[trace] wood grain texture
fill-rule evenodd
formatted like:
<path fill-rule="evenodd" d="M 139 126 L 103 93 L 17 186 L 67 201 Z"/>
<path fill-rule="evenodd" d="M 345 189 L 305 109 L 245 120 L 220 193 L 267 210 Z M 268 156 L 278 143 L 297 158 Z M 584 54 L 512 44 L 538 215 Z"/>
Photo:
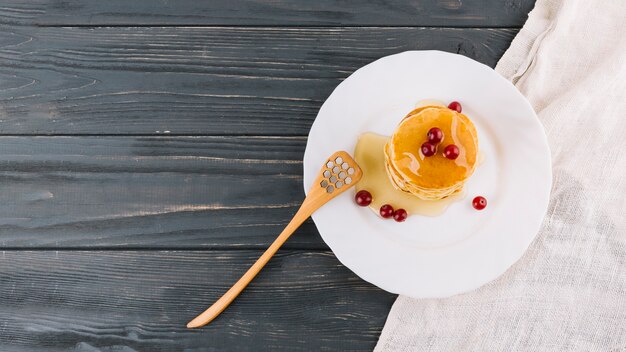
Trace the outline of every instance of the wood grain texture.
<path fill-rule="evenodd" d="M 181 28 L 49 28 L 15 27 L 0 33 L 0 134 L 158 134 L 167 131 L 172 134 L 227 135 L 306 135 L 322 103 L 339 83 L 358 68 L 385 55 L 416 49 L 434 49 L 463 54 L 493 67 L 517 31 L 512 29 L 390 28 L 228 28 L 221 27 Z"/>
<path fill-rule="evenodd" d="M 258 255 L 261 251 L 169 251 L 147 252 L 117 251 L 4 251 L 0 257 L 0 296 L 3 302 L 0 308 L 0 351 L 226 351 L 372 351 L 394 297 L 361 280 L 341 265 L 332 254 L 325 252 L 316 253 L 281 251 L 230 308 L 210 325 L 200 330 L 189 330 L 184 327 L 187 320 L 226 290 Z"/>
<path fill-rule="evenodd" d="M 302 182 L 302 159 L 305 143 L 304 137 L 277 138 L 267 137 L 0 137 L 0 248 L 83 248 L 87 247 L 176 248 L 266 248 L 290 220 L 304 198 Z M 286 248 L 326 249 L 310 219 L 296 233 L 287 243 Z"/>
<path fill-rule="evenodd" d="M 48 0 L 4 0 L 0 5 L 0 25 L 4 26 L 11 25 L 11 26 L 18 25 L 31 25 L 35 24 L 37 18 L 45 15 L 46 9 L 50 6 Z M 2 28 L 2 30 L 6 30 L 6 28 Z"/>
<path fill-rule="evenodd" d="M 122 0 L 101 1 L 97 0 L 8 0 L 0 10 L 0 23 L 50 25 L 124 25 L 128 26 L 147 25 L 211 25 L 332 26 L 439 26 L 460 27 L 464 26 L 497 27 L 521 26 L 534 4 L 534 0 L 485 0 L 481 1 L 437 0 L 409 1 L 385 0 L 381 1 L 361 0 L 346 2 L 327 0 L 310 1 L 304 0 L 217 0 L 207 1 L 187 0 L 165 1 L 139 0 L 130 1 Z"/>
<path fill-rule="evenodd" d="M 289 0 L 150 1 L 146 0 L 6 0 L 0 6 L 0 274 L 0 352 L 54 351 L 370 351 L 374 346 L 395 296 L 364 282 L 340 264 L 320 238 L 311 220 L 305 223 L 234 304 L 211 325 L 201 330 L 185 330 L 185 323 L 226 291 L 289 221 L 303 197 L 301 161 L 308 131 L 321 104 L 338 84 L 358 68 L 382 56 L 408 50 L 431 49 L 460 53 L 493 67 L 525 20 L 535 0 L 423 0 L 357 0 L 352 2 Z"/>
<path fill-rule="evenodd" d="M 360 168 L 348 153 L 344 151 L 338 151 L 329 156 L 329 160 L 335 161 L 337 171 L 325 171 L 326 167 L 331 168 L 333 164 L 323 166 L 314 179 L 301 206 L 285 228 L 259 258 L 229 290 L 212 305 L 188 323 L 187 328 L 198 328 L 204 326 L 212 321 L 231 304 L 234 299 L 239 295 L 298 228 L 305 221 L 315 212 L 324 205 L 356 185 L 363 174 Z M 334 183 L 333 179 L 344 180 L 339 170 L 345 170 L 350 175 L 345 178 L 345 185 L 340 186 L 340 181 Z"/>

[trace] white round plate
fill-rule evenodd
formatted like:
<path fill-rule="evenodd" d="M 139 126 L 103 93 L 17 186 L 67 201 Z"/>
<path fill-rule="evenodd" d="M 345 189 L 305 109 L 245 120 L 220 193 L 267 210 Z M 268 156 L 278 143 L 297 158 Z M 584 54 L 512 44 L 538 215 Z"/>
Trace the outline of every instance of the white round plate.
<path fill-rule="evenodd" d="M 369 209 L 354 204 L 354 189 L 346 192 L 330 202 L 313 214 L 313 219 L 322 237 L 342 263 L 363 279 L 387 291 L 417 298 L 439 298 L 470 291 L 498 277 L 520 258 L 536 235 L 547 209 L 551 184 L 551 165 L 549 148 L 543 128 L 529 103 L 513 85 L 490 68 L 463 56 L 436 51 L 410 51 L 382 58 L 358 70 L 338 86 L 322 106 L 311 129 L 304 157 L 304 184 L 306 192 L 328 156 L 341 149 L 352 154 L 360 134 L 370 131 L 390 136 L 397 124 L 420 100 L 461 101 L 464 113 L 472 119 L 478 131 L 479 147 L 486 158 L 466 184 L 467 196 L 451 205 L 442 215 L 435 217 L 412 215 L 403 223 L 382 219 Z M 474 210 L 470 201 L 478 194 L 487 197 L 488 207 L 482 211 Z"/>

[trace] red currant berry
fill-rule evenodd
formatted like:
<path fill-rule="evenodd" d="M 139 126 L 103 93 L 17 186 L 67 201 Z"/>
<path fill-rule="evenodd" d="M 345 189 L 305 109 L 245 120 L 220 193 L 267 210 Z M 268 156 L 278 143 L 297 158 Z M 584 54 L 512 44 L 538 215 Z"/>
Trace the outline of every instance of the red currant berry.
<path fill-rule="evenodd" d="M 443 139 L 444 136 L 442 130 L 436 127 L 434 127 L 429 130 L 427 134 L 427 141 L 433 144 L 437 144 L 440 143 Z"/>
<path fill-rule="evenodd" d="M 448 106 L 449 109 L 457 111 L 459 113 L 463 112 L 462 111 L 462 107 L 460 103 L 456 101 L 452 101 Z"/>
<path fill-rule="evenodd" d="M 382 217 L 387 219 L 392 217 L 394 213 L 394 210 L 392 206 L 388 204 L 384 204 L 380 209 L 379 212 Z"/>
<path fill-rule="evenodd" d="M 420 148 L 422 153 L 425 157 L 429 157 L 434 155 L 436 152 L 436 147 L 434 144 L 427 142 L 426 142 L 422 144 L 421 148 Z"/>
<path fill-rule="evenodd" d="M 405 221 L 408 215 L 405 209 L 398 209 L 394 211 L 393 216 L 394 220 L 397 222 L 401 222 Z"/>
<path fill-rule="evenodd" d="M 478 196 L 474 198 L 472 202 L 473 207 L 477 210 L 483 210 L 487 205 L 487 201 L 484 197 L 480 196 Z"/>
<path fill-rule="evenodd" d="M 356 203 L 360 206 L 366 206 L 370 205 L 372 201 L 372 197 L 371 193 L 366 190 L 362 190 L 358 192 L 357 191 L 355 198 Z"/>
<path fill-rule="evenodd" d="M 445 157 L 449 159 L 454 160 L 459 156 L 460 152 L 459 148 L 456 145 L 452 144 L 447 146 L 446 146 L 443 153 Z"/>

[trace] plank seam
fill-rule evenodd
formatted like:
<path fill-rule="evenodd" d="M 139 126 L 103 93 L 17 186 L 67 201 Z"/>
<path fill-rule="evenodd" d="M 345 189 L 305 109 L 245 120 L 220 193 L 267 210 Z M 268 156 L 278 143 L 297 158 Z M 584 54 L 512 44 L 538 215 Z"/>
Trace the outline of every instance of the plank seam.
<path fill-rule="evenodd" d="M 4 134 L 0 133 L 0 137 L 127 137 L 131 138 L 142 137 L 204 137 L 235 138 L 239 137 L 258 138 L 293 139 L 305 139 L 309 136 L 303 134 L 285 135 L 270 134 L 266 135 L 252 134 L 193 134 L 162 133 L 158 134 L 143 134 L 139 133 L 129 134 L 103 133 L 104 134 L 86 133 L 66 133 L 40 134 L 22 134 L 18 133 L 8 134 Z"/>
<path fill-rule="evenodd" d="M 35 24 L 33 25 L 15 25 L 15 27 L 58 28 L 85 28 L 89 29 L 102 28 L 198 28 L 231 29 L 235 28 L 266 29 L 331 29 L 352 28 L 369 29 L 390 28 L 397 29 L 401 28 L 412 29 L 420 28 L 425 29 L 505 29 L 519 30 L 523 26 L 446 26 L 412 25 L 278 25 L 274 24 L 270 25 L 261 24 L 257 25 L 253 24 L 249 25 L 227 25 L 221 24 L 217 25 L 205 24 L 52 24 L 48 25 L 44 24 Z"/>

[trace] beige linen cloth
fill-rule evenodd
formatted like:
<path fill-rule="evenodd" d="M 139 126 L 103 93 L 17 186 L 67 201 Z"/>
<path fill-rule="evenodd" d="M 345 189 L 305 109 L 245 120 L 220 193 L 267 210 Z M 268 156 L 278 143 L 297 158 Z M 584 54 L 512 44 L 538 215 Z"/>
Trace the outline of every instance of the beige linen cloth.
<path fill-rule="evenodd" d="M 553 165 L 553 185 L 550 205 L 539 234 L 524 256 L 500 278 L 472 292 L 445 299 L 416 299 L 400 296 L 392 308 L 375 351 L 626 351 L 626 0 L 579 1 L 573 0 L 538 0 L 527 22 L 495 69 L 512 82 L 529 99 L 545 128 L 551 149 Z"/>

